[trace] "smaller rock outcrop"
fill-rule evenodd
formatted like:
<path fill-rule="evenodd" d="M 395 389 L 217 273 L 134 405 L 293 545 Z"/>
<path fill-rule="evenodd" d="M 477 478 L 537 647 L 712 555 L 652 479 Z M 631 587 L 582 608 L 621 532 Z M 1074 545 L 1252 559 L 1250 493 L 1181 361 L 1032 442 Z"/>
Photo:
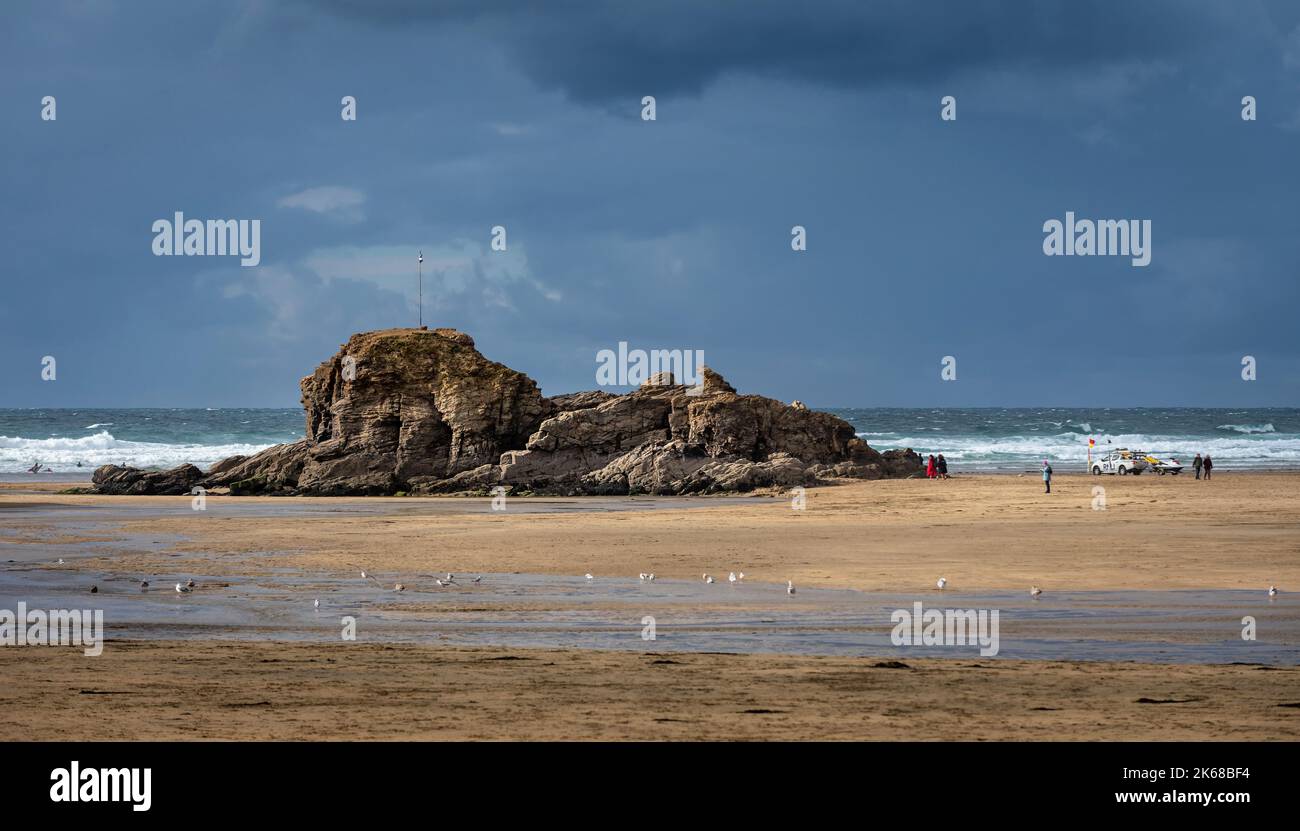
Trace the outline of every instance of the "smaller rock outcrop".
<path fill-rule="evenodd" d="M 194 465 L 186 464 L 164 471 L 150 471 L 114 465 L 105 465 L 97 468 L 92 476 L 92 482 L 98 493 L 117 495 L 187 495 L 204 477 L 204 473 Z"/>

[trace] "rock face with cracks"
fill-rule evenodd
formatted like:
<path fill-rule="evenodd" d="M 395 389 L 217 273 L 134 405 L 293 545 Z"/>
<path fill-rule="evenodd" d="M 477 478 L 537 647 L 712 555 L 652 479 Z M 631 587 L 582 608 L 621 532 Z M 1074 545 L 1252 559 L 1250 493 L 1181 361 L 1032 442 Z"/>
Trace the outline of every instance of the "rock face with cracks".
<path fill-rule="evenodd" d="M 157 473 L 105 465 L 94 473 L 95 488 L 104 493 L 189 493 L 192 487 L 229 487 L 231 494 L 380 495 L 399 493 L 485 493 L 500 485 L 510 491 L 565 495 L 708 494 L 816 484 L 827 479 L 904 477 L 921 471 L 921 457 L 907 449 L 880 453 L 855 436 L 853 427 L 838 417 L 756 395 L 741 395 L 713 370 L 705 368 L 696 386 L 677 384 L 670 373 L 658 373 L 637 390 L 623 395 L 594 390 L 546 398 L 528 376 L 482 357 L 469 336 L 453 329 L 394 329 L 355 335 L 301 383 L 307 437 L 295 443 L 275 446 L 250 457 L 233 457 L 214 464 L 205 475 L 191 466 Z"/>

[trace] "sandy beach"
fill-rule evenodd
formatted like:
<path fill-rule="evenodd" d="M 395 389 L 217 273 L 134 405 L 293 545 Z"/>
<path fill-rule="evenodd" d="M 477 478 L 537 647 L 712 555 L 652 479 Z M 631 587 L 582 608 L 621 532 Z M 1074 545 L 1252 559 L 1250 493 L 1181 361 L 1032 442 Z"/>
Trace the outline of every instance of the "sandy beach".
<path fill-rule="evenodd" d="M 9 568 L 39 567 L 55 548 L 72 554 L 66 568 L 115 588 L 149 574 L 189 572 L 233 580 L 289 568 L 306 573 L 354 574 L 357 566 L 419 586 L 440 572 L 627 578 L 649 570 L 668 582 L 742 569 L 753 583 L 876 592 L 931 592 L 939 574 L 961 591 L 1026 591 L 1032 583 L 1052 592 L 1206 589 L 1263 592 L 1271 582 L 1286 590 L 1300 583 L 1300 474 L 1222 473 L 1209 483 L 1183 477 L 1057 477 L 1050 496 L 1034 476 L 999 475 L 858 483 L 808 490 L 805 511 L 793 511 L 787 496 L 768 495 L 625 510 L 603 509 L 598 500 L 508 499 L 505 511 L 493 512 L 487 499 L 341 499 L 208 497 L 204 511 L 193 511 L 189 497 L 113 497 L 58 494 L 68 483 L 0 485 L 0 517 Z M 641 651 L 392 643 L 294 643 L 197 637 L 184 640 L 111 640 L 97 659 L 66 648 L 0 649 L 6 684 L 0 734 L 4 739 L 169 738 L 183 725 L 189 738 L 850 739 L 1294 739 L 1300 732 L 1300 671 L 1292 666 L 1123 662 L 904 657 L 899 668 L 877 657 L 669 652 L 648 644 Z M 1093 486 L 1105 487 L 1105 510 L 1094 510 Z M 447 613 L 480 612 L 471 597 Z M 502 608 L 513 614 L 535 611 L 522 600 Z"/>
<path fill-rule="evenodd" d="M 7 681 L 0 695 L 0 738 L 7 740 L 345 739 L 422 740 L 508 739 L 987 740 L 1293 740 L 1300 736 L 1300 670 L 1237 666 L 1167 668 L 1133 664 L 990 661 L 906 661 L 903 667 L 871 659 L 441 648 L 358 644 L 339 646 L 189 642 L 109 644 L 103 657 L 90 662 L 71 649 L 0 650 L 0 666 Z"/>
<path fill-rule="evenodd" d="M 356 562 L 378 573 L 511 572 L 632 576 L 644 571 L 681 579 L 740 568 L 755 580 L 819 586 L 901 591 L 931 586 L 939 575 L 965 589 L 1151 589 L 1206 588 L 1264 589 L 1270 584 L 1300 587 L 1300 473 L 1222 473 L 1207 483 L 1188 476 L 1097 477 L 1058 474 L 1050 496 L 1036 477 L 1008 475 L 958 477 L 938 482 L 915 480 L 864 482 L 808 490 L 805 511 L 792 510 L 787 497 L 758 496 L 713 507 L 705 496 L 688 510 L 522 513 L 527 498 L 509 499 L 505 511 L 493 512 L 487 499 L 437 498 L 312 499 L 208 496 L 205 511 L 192 511 L 189 497 L 114 497 L 19 493 L 21 483 L 0 487 L 0 513 L 31 505 L 94 506 L 131 533 L 181 537 L 160 552 L 120 551 L 93 561 L 96 568 L 144 574 L 175 565 L 175 555 L 206 555 L 233 570 L 273 566 L 312 569 L 347 569 Z M 37 545 L 81 539 L 49 513 L 30 519 L 6 518 L 16 541 Z M 262 517 L 222 515 L 229 504 L 266 506 L 274 512 Z M 142 521 L 112 514 L 121 508 L 153 511 Z M 1095 486 L 1105 487 L 1106 510 L 1093 510 Z M 343 505 L 375 506 L 373 515 L 342 512 Z M 244 555 L 275 551 L 274 561 Z M 293 513 L 300 505 L 320 508 L 310 513 Z M 581 500 L 537 500 L 562 506 Z"/>

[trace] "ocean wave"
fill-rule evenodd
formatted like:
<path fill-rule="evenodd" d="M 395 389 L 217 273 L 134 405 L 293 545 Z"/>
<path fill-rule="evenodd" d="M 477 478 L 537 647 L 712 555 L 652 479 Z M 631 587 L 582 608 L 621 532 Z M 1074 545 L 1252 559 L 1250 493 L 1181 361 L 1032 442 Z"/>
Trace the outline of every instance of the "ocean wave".
<path fill-rule="evenodd" d="M 114 423 L 110 422 L 105 423 L 95 423 L 87 426 L 82 429 L 95 429 L 110 426 L 114 426 Z"/>
<path fill-rule="evenodd" d="M 1275 429 L 1273 423 L 1267 423 L 1262 425 L 1248 425 L 1228 424 L 1218 425 L 1216 429 L 1225 430 L 1246 434 L 1253 434 L 1274 433 Z"/>
<path fill-rule="evenodd" d="M 943 453 L 949 461 L 965 463 L 972 469 L 1012 468 L 1033 465 L 1044 459 L 1069 467 L 1072 463 L 1084 468 L 1088 455 L 1087 438 L 1070 432 L 1038 436 L 1017 435 L 996 437 L 963 435 L 936 436 L 917 433 L 887 432 L 860 432 L 856 434 L 878 450 L 908 447 L 923 455 Z M 1188 464 L 1196 453 L 1209 454 L 1221 465 L 1257 468 L 1300 468 L 1300 435 L 1275 434 L 1266 438 L 1244 434 L 1217 437 L 1153 434 L 1098 435 L 1093 454 L 1117 448 L 1138 449 Z"/>
<path fill-rule="evenodd" d="M 187 463 L 205 468 L 217 461 L 233 455 L 251 455 L 272 445 L 264 444 L 226 444 L 220 445 L 172 444 L 119 440 L 104 430 L 93 435 L 76 438 L 58 437 L 35 439 L 0 436 L 0 473 L 25 472 L 35 461 L 50 467 L 56 472 L 67 472 L 78 468 L 91 469 L 106 464 L 127 465 L 144 468 L 168 468 Z"/>

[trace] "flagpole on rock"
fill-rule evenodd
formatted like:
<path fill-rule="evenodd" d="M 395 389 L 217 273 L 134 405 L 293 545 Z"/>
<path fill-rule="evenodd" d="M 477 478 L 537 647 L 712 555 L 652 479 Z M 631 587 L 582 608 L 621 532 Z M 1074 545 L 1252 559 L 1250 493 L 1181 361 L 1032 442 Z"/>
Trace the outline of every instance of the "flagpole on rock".
<path fill-rule="evenodd" d="M 423 329 L 422 312 L 422 265 L 423 261 L 422 250 L 420 250 L 418 255 L 417 264 L 418 275 L 419 295 L 419 327 Z"/>

